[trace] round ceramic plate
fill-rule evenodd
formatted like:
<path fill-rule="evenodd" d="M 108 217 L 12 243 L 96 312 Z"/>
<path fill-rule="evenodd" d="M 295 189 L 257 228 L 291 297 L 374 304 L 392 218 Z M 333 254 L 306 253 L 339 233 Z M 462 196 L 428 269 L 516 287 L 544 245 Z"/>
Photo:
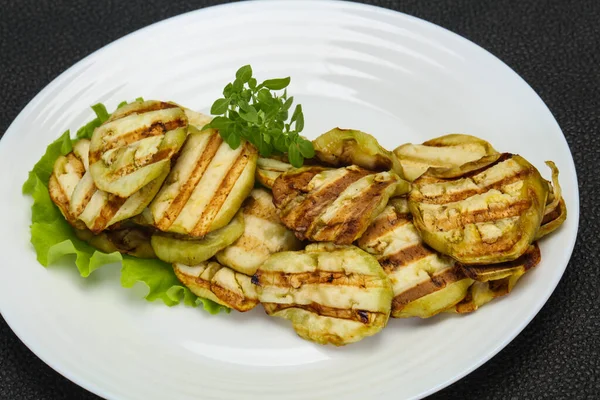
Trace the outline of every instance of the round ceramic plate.
<path fill-rule="evenodd" d="M 573 160 L 562 132 L 544 103 L 521 78 L 495 57 L 470 42 L 439 27 L 407 15 L 363 5 L 334 2 L 285 2 L 240 3 L 201 10 L 173 18 L 133 33 L 82 60 L 51 83 L 21 113 L 0 141 L 0 167 L 3 189 L 0 199 L 0 272 L 0 304 L 2 315 L 25 344 L 51 367 L 88 390 L 110 399 L 379 399 L 417 398 L 441 389 L 479 366 L 508 344 L 540 310 L 560 280 L 575 242 L 578 219 L 578 188 Z M 268 318 L 260 307 L 249 313 L 212 316 L 199 310 L 181 305 L 171 308 L 142 300 L 140 291 L 120 287 L 118 266 L 107 266 L 83 280 L 70 259 L 48 270 L 39 265 L 29 241 L 30 199 L 21 195 L 21 185 L 47 145 L 66 129 L 75 129 L 93 117 L 88 105 L 103 101 L 111 110 L 124 98 L 169 99 L 206 112 L 239 66 L 250 63 L 259 79 L 291 75 L 289 91 L 304 108 L 306 135 L 312 138 L 336 126 L 359 129 L 374 134 L 387 149 L 453 132 L 471 133 L 490 141 L 496 149 L 522 154 L 549 177 L 543 160 L 552 159 L 558 165 L 569 217 L 559 231 L 541 241 L 542 262 L 520 281 L 513 293 L 467 316 L 443 315 L 429 319 L 392 320 L 382 333 L 344 348 L 323 347 L 299 339 L 286 322 Z"/>

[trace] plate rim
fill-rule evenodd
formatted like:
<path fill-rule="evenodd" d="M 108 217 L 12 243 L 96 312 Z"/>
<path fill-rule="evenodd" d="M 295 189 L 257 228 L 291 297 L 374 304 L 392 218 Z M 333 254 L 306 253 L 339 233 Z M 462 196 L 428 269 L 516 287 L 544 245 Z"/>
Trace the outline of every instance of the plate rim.
<path fill-rule="evenodd" d="M 437 30 L 441 30 L 447 35 L 476 47 L 486 53 L 510 71 L 512 77 L 521 81 L 551 118 L 552 122 L 561 134 L 561 138 L 570 155 L 575 177 L 574 194 L 576 201 L 569 213 L 570 218 L 576 218 L 573 236 L 565 248 L 569 254 L 567 262 L 556 276 L 546 287 L 549 288 L 538 303 L 521 323 L 515 326 L 505 338 L 489 349 L 485 353 L 478 361 L 457 372 L 450 378 L 410 398 L 415 399 L 424 398 L 445 388 L 462 379 L 492 359 L 518 336 L 540 312 L 555 291 L 571 260 L 578 236 L 580 217 L 580 198 L 577 171 L 572 152 L 565 135 L 553 113 L 539 95 L 522 76 L 492 52 L 472 41 L 444 27 L 415 16 L 403 12 L 369 4 L 335 0 L 271 0 L 265 1 L 253 0 L 245 2 L 234 2 L 209 6 L 189 11 L 166 18 L 133 31 L 97 49 L 84 57 L 58 75 L 31 99 L 10 124 L 2 136 L 11 133 L 29 110 L 34 108 L 54 89 L 64 81 L 73 73 L 83 72 L 87 63 L 100 56 L 110 48 L 124 41 L 167 23 L 197 14 L 220 9 L 244 7 L 255 7 L 270 3 L 284 6 L 297 5 L 346 9 L 350 8 L 355 10 L 366 9 L 393 16 L 411 20 Z M 119 398 L 119 393 L 103 388 L 71 371 L 59 362 L 53 361 L 51 356 L 45 352 L 44 347 L 31 341 L 24 329 L 20 329 L 15 319 L 7 318 L 2 311 L 2 304 L 0 301 L 0 313 L 9 327 L 17 337 L 33 354 L 58 373 L 80 387 L 98 396 L 109 398 Z M 4 141 L 0 139 L 0 147 L 6 146 Z"/>

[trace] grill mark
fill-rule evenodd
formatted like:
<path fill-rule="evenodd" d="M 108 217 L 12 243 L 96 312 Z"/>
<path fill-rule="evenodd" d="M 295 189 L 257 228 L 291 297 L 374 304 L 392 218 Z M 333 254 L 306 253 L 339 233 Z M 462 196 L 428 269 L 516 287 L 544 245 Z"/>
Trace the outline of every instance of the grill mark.
<path fill-rule="evenodd" d="M 359 170 L 348 170 L 344 176 L 327 185 L 319 190 L 310 192 L 301 202 L 289 212 L 280 216 L 285 225 L 294 230 L 297 237 L 302 240 L 307 239 L 307 232 L 325 209 L 350 185 L 371 172 L 361 169 Z"/>
<path fill-rule="evenodd" d="M 427 295 L 442 289 L 453 283 L 466 278 L 463 272 L 459 266 L 455 264 L 455 266 L 447 269 L 438 274 L 433 275 L 430 280 L 421 283 L 395 296 L 392 302 L 392 313 L 400 311 L 409 303 Z"/>
<path fill-rule="evenodd" d="M 512 158 L 514 154 L 506 153 L 502 153 L 495 161 L 482 167 L 481 168 L 470 171 L 467 172 L 462 175 L 463 178 L 470 178 L 481 173 L 490 168 L 500 163 L 508 160 Z M 496 156 L 494 155 L 490 155 L 492 156 Z M 491 157 L 487 156 L 485 157 Z"/>
<path fill-rule="evenodd" d="M 124 197 L 120 197 L 113 195 L 109 194 L 108 197 L 107 202 L 102 208 L 97 218 L 95 218 L 93 226 L 90 229 L 92 232 L 97 233 L 105 229 L 108 223 L 114 216 L 125 202 L 128 199 Z"/>
<path fill-rule="evenodd" d="M 411 222 L 413 217 L 409 213 L 405 214 L 400 213 L 393 209 L 392 213 L 384 215 L 382 218 L 378 217 L 367 229 L 359 239 L 359 247 L 366 247 L 370 243 L 376 240 L 387 233 Z"/>
<path fill-rule="evenodd" d="M 197 223 L 190 233 L 193 236 L 203 236 L 210 231 L 210 226 L 226 200 L 235 184 L 241 175 L 249 161 L 250 156 L 256 152 L 256 149 L 247 142 L 236 160 L 232 163 L 230 168 L 212 197 L 205 210 L 204 210 Z"/>
<path fill-rule="evenodd" d="M 92 164 L 100 160 L 103 153 L 113 149 L 127 146 L 142 139 L 155 136 L 163 135 L 167 132 L 186 125 L 186 121 L 181 118 L 180 118 L 166 122 L 156 122 L 147 127 L 142 127 L 119 136 L 113 140 L 109 140 L 104 146 L 97 150 L 89 153 L 89 163 Z"/>
<path fill-rule="evenodd" d="M 343 309 L 326 306 L 313 302 L 309 304 L 289 304 L 267 303 L 263 303 L 263 305 L 268 314 L 272 314 L 281 311 L 292 308 L 298 308 L 322 316 L 359 322 L 366 324 L 373 324 L 379 315 L 383 316 L 383 313 L 369 311 L 365 310 L 349 309 Z"/>
<path fill-rule="evenodd" d="M 531 199 L 524 199 L 508 205 L 495 206 L 491 205 L 488 209 L 476 210 L 466 213 L 460 213 L 453 217 L 444 217 L 436 216 L 433 225 L 426 222 L 428 228 L 440 232 L 448 231 L 459 228 L 464 228 L 465 225 L 469 224 L 489 222 L 494 222 L 501 219 L 520 216 L 525 211 L 531 207 Z"/>
<path fill-rule="evenodd" d="M 420 243 L 403 249 L 394 254 L 388 255 L 378 259 L 379 263 L 387 274 L 391 274 L 401 268 L 407 266 L 436 253 L 431 250 Z"/>
<path fill-rule="evenodd" d="M 216 154 L 223 141 L 219 134 L 213 134 L 207 143 L 204 150 L 196 164 L 187 181 L 181 187 L 177 195 L 165 211 L 161 219 L 155 222 L 156 226 L 162 230 L 167 230 L 175 221 L 188 201 L 203 175 Z"/>
<path fill-rule="evenodd" d="M 351 199 L 350 203 L 341 208 L 331 220 L 326 223 L 322 228 L 318 228 L 313 224 L 316 231 L 313 234 L 313 229 L 309 229 L 307 236 L 316 241 L 332 241 L 337 244 L 352 244 L 362 232 L 368 226 L 368 222 L 371 218 L 375 205 L 380 201 L 383 191 L 395 182 L 391 180 L 387 180 L 382 182 L 375 182 L 372 184 L 358 196 Z"/>
<path fill-rule="evenodd" d="M 458 264 L 465 275 L 470 278 L 475 280 L 479 280 L 478 277 L 482 274 L 491 271 L 500 270 L 504 270 L 521 267 L 526 271 L 536 266 L 541 261 L 541 253 L 538 245 L 535 243 L 529 247 L 525 253 L 515 260 L 501 263 L 481 266 L 471 266 L 460 264 Z"/>
<path fill-rule="evenodd" d="M 352 286 L 360 288 L 377 288 L 382 286 L 381 277 L 353 273 L 347 274 L 343 272 L 335 272 L 318 270 L 298 273 L 290 273 L 274 271 L 264 271 L 258 270 L 252 278 L 253 283 L 260 286 L 272 286 L 298 289 L 304 285 L 315 284 L 337 286 Z"/>
<path fill-rule="evenodd" d="M 111 122 L 128 116 L 134 114 L 142 114 L 148 112 L 156 111 L 165 109 L 176 108 L 177 106 L 169 103 L 163 102 L 155 103 L 149 105 L 145 107 L 132 109 L 126 112 L 118 114 L 118 118 L 111 119 L 107 122 Z"/>
<path fill-rule="evenodd" d="M 275 206 L 280 209 L 286 207 L 292 199 L 296 198 L 299 194 L 299 192 L 306 191 L 306 188 L 310 181 L 319 173 L 324 171 L 324 168 L 311 168 L 308 170 L 302 171 L 298 173 L 294 173 L 289 175 L 285 173 L 276 178 L 272 185 L 273 201 Z"/>
<path fill-rule="evenodd" d="M 512 175 L 505 177 L 498 181 L 485 186 L 479 187 L 476 189 L 470 189 L 458 192 L 450 193 L 444 193 L 431 197 L 426 197 L 419 192 L 419 195 L 413 195 L 411 199 L 412 200 L 427 204 L 435 204 L 439 205 L 461 201 L 465 200 L 477 194 L 482 194 L 494 189 L 500 190 L 505 186 L 526 178 L 533 172 L 529 169 L 523 169 Z"/>

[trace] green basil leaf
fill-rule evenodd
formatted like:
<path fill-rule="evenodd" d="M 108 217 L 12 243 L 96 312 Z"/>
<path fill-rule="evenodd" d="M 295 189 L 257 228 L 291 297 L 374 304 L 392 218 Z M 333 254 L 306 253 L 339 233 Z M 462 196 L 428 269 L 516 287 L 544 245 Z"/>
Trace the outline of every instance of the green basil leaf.
<path fill-rule="evenodd" d="M 249 81 L 252 76 L 252 69 L 250 65 L 245 65 L 240 68 L 236 73 L 236 79 L 238 79 L 242 82 L 245 83 Z"/>
<path fill-rule="evenodd" d="M 298 147 L 295 143 L 291 143 L 288 148 L 288 158 L 290 162 L 294 167 L 298 168 L 302 166 L 304 159 L 302 155 L 300 153 Z"/>
<path fill-rule="evenodd" d="M 292 96 L 286 100 L 283 104 L 282 109 L 286 111 L 290 109 L 293 102 L 293 96 Z"/>
<path fill-rule="evenodd" d="M 229 100 L 224 98 L 218 98 L 213 104 L 210 111 L 212 115 L 221 115 L 226 113 L 229 106 Z"/>
<path fill-rule="evenodd" d="M 256 89 L 257 84 L 257 80 L 254 78 L 250 78 L 248 82 L 249 87 L 253 90 Z"/>
<path fill-rule="evenodd" d="M 248 122 L 255 123 L 259 122 L 258 121 L 258 115 L 256 110 L 252 106 L 248 106 L 245 110 L 240 110 L 239 114 L 242 119 Z"/>
<path fill-rule="evenodd" d="M 298 116 L 298 115 L 302 113 L 302 110 L 301 105 L 297 104 L 299 105 L 296 106 L 291 118 L 291 122 L 295 122 Z"/>
<path fill-rule="evenodd" d="M 286 143 L 286 138 L 284 134 L 282 132 L 276 133 L 277 131 L 270 131 L 270 135 L 274 137 L 273 144 L 274 148 L 280 152 L 284 153 L 288 150 L 288 146 Z"/>
<path fill-rule="evenodd" d="M 230 98 L 234 92 L 232 83 L 228 83 L 223 90 L 223 94 L 225 98 Z"/>
<path fill-rule="evenodd" d="M 315 154 L 314 148 L 312 142 L 302 138 L 301 137 L 298 141 L 298 147 L 301 154 L 306 158 L 312 158 L 316 155 Z"/>
<path fill-rule="evenodd" d="M 263 106 L 267 107 L 270 105 L 273 99 L 270 91 L 266 89 L 262 89 L 258 92 L 257 97 L 258 100 Z"/>
<path fill-rule="evenodd" d="M 298 133 L 302 131 L 304 127 L 304 117 L 302 112 L 300 112 L 297 117 L 295 121 L 295 129 Z"/>
<path fill-rule="evenodd" d="M 262 86 L 272 90 L 280 90 L 285 88 L 289 85 L 290 81 L 290 77 L 285 77 L 287 78 L 282 78 L 265 80 L 262 84 Z"/>
<path fill-rule="evenodd" d="M 241 140 L 240 136 L 235 134 L 230 134 L 232 135 L 229 135 L 226 141 L 226 142 L 231 148 L 235 150 L 236 149 L 240 146 L 241 142 Z"/>

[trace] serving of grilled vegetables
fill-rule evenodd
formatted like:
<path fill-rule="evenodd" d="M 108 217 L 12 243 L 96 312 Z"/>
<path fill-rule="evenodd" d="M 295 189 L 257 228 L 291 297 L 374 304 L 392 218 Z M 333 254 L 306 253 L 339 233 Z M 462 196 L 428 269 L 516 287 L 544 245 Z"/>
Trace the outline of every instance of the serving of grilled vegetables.
<path fill-rule="evenodd" d="M 257 285 L 258 297 L 268 315 L 289 319 L 300 337 L 323 344 L 345 345 L 375 334 L 385 327 L 389 317 L 392 298 L 392 289 L 388 278 L 375 258 L 354 246 L 339 246 L 328 243 L 315 243 L 307 246 L 304 251 L 275 253 L 265 261 L 252 278 L 252 282 Z"/>
<path fill-rule="evenodd" d="M 139 101 L 124 105 L 97 121 L 91 140 L 79 139 L 55 161 L 47 186 L 49 195 L 79 239 L 106 253 L 119 252 L 140 258 L 156 258 L 171 265 L 176 277 L 196 295 L 244 313 L 261 304 L 268 315 L 288 319 L 299 337 L 321 344 L 346 345 L 380 332 L 388 323 L 389 318 L 430 317 L 442 313 L 471 313 L 496 298 L 509 294 L 521 277 L 541 261 L 541 253 L 537 241 L 560 227 L 568 215 L 558 178 L 558 168 L 550 160 L 551 181 L 544 180 L 536 168 L 520 155 L 497 152 L 490 143 L 471 135 L 449 134 L 418 144 L 404 144 L 389 152 L 372 135 L 356 130 L 335 128 L 310 141 L 300 135 L 305 120 L 298 105 L 286 124 L 292 99 L 266 90 L 283 85 L 285 80 L 250 82 L 251 70 L 246 65 L 212 108 L 213 118 L 172 102 Z"/>
<path fill-rule="evenodd" d="M 235 242 L 216 254 L 216 259 L 222 264 L 231 268 L 236 271 L 249 275 L 253 275 L 259 266 L 272 254 L 283 251 L 299 250 L 303 247 L 301 242 L 296 238 L 294 234 L 283 225 L 278 217 L 271 193 L 263 189 L 254 189 L 246 200 L 240 212 L 244 222 L 244 228 L 243 233 Z"/>
<path fill-rule="evenodd" d="M 392 195 L 398 194 L 404 181 L 394 173 L 389 171 L 376 173 L 357 166 L 351 166 L 343 168 L 331 169 L 320 167 L 305 167 L 284 173 L 275 180 L 272 190 L 275 206 L 279 209 L 282 222 L 295 233 L 300 240 L 331 242 L 338 244 L 350 244 L 360 237 L 369 224 L 383 209 Z"/>

